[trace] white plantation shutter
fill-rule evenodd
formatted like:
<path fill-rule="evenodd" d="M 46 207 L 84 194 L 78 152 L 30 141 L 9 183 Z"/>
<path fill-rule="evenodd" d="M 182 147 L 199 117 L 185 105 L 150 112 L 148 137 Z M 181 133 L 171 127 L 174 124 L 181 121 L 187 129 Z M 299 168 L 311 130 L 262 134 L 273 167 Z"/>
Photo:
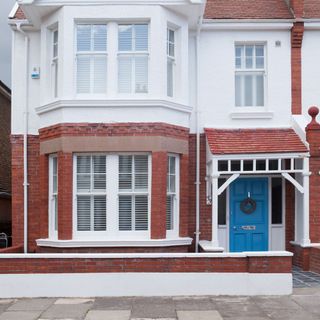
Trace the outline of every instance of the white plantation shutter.
<path fill-rule="evenodd" d="M 101 94 L 106 92 L 107 70 L 107 27 L 105 24 L 87 25 L 78 24 L 77 27 L 77 93 L 82 94 L 86 94 L 90 93 Z"/>
<path fill-rule="evenodd" d="M 121 93 L 148 93 L 148 24 L 139 24 L 137 25 L 119 25 L 118 42 L 119 57 L 118 60 L 118 91 Z"/>
<path fill-rule="evenodd" d="M 122 231 L 131 231 L 132 229 L 132 196 L 128 195 L 120 195 L 119 198 L 119 230 Z"/>
<path fill-rule="evenodd" d="M 173 206 L 174 202 L 173 201 L 173 196 L 171 195 L 167 195 L 166 206 L 166 229 L 168 230 L 172 230 L 174 225 L 173 222 L 173 211 L 174 213 Z"/>
<path fill-rule="evenodd" d="M 178 182 L 178 177 L 177 166 L 179 157 L 175 156 L 168 156 L 167 175 L 167 188 L 166 211 L 166 226 L 167 232 L 179 228 L 175 224 L 175 218 L 178 213 L 177 210 L 178 192 L 177 194 Z"/>
<path fill-rule="evenodd" d="M 91 201 L 90 196 L 78 196 L 77 199 L 77 230 L 80 231 L 90 231 L 91 229 L 91 219 L 90 215 Z"/>
<path fill-rule="evenodd" d="M 140 231 L 144 230 L 148 230 L 148 196 L 146 195 L 136 195 L 134 201 L 135 199 L 135 230 L 140 230 Z"/>
<path fill-rule="evenodd" d="M 148 155 L 120 155 L 119 158 L 119 231 L 144 231 L 148 230 L 148 191 L 149 159 Z"/>
<path fill-rule="evenodd" d="M 107 227 L 107 209 L 106 186 L 106 155 L 80 155 L 76 157 L 76 171 L 77 201 L 77 231 L 106 231 Z"/>

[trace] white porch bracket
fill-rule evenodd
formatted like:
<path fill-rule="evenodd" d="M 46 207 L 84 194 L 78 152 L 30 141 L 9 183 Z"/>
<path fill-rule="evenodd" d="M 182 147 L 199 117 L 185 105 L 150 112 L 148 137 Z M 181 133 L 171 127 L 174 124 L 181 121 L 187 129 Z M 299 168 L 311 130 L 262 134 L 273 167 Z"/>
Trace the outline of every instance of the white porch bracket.
<path fill-rule="evenodd" d="M 287 173 L 282 173 L 282 176 L 287 180 L 293 184 L 298 191 L 302 194 L 306 191 L 305 190 L 303 186 L 289 174 Z"/>
<path fill-rule="evenodd" d="M 241 174 L 234 174 L 229 178 L 228 178 L 224 184 L 218 189 L 218 195 L 221 195 L 230 184 L 237 179 L 240 175 Z"/>

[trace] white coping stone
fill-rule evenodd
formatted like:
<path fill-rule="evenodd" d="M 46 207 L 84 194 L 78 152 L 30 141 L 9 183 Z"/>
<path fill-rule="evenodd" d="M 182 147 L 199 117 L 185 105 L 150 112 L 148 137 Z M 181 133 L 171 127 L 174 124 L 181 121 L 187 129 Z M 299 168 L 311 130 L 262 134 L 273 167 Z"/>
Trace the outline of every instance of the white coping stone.
<path fill-rule="evenodd" d="M 177 311 L 178 319 L 179 320 L 223 320 L 223 319 L 218 311 L 210 310 L 212 311 Z"/>
<path fill-rule="evenodd" d="M 72 298 L 73 299 L 65 298 L 59 298 L 61 299 L 57 299 L 54 304 L 65 305 L 71 305 L 82 304 L 95 301 L 93 300 L 95 299 L 88 299 Z"/>
<path fill-rule="evenodd" d="M 131 311 L 129 310 L 90 310 L 87 314 L 85 318 L 85 320 L 112 320 L 129 320 L 130 318 Z"/>

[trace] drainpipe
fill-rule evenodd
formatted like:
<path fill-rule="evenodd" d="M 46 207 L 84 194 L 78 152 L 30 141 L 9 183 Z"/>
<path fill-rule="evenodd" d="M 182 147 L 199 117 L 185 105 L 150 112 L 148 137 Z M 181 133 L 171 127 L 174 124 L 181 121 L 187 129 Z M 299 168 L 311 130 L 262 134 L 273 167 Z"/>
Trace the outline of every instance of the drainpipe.
<path fill-rule="evenodd" d="M 28 111 L 29 83 L 28 79 L 29 71 L 29 64 L 28 66 L 29 58 L 29 41 L 30 41 L 29 37 L 21 28 L 22 22 L 16 22 L 17 29 L 25 38 L 25 79 L 26 83 L 25 88 L 25 98 L 24 96 L 25 101 L 24 122 L 23 146 L 23 164 L 24 172 L 23 174 L 24 178 L 23 182 L 24 194 L 24 253 L 28 253 L 28 186 L 28 182 L 27 153 L 28 131 Z"/>
<path fill-rule="evenodd" d="M 196 83 L 196 101 L 195 105 L 196 125 L 196 179 L 195 183 L 196 187 L 196 229 L 195 234 L 196 238 L 195 245 L 195 250 L 196 254 L 199 250 L 200 230 L 200 183 L 201 185 L 200 178 L 200 122 L 199 99 L 199 60 L 199 52 L 200 36 L 200 32 L 202 21 L 202 15 L 198 19 L 196 38 Z"/>

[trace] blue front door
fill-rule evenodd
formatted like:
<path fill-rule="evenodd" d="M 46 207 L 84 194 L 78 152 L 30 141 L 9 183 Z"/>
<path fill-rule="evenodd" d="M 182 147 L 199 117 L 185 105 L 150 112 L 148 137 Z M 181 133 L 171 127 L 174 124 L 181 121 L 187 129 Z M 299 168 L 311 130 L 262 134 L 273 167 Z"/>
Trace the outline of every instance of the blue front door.
<path fill-rule="evenodd" d="M 268 178 L 239 178 L 232 183 L 230 187 L 230 252 L 255 251 L 268 251 Z"/>

